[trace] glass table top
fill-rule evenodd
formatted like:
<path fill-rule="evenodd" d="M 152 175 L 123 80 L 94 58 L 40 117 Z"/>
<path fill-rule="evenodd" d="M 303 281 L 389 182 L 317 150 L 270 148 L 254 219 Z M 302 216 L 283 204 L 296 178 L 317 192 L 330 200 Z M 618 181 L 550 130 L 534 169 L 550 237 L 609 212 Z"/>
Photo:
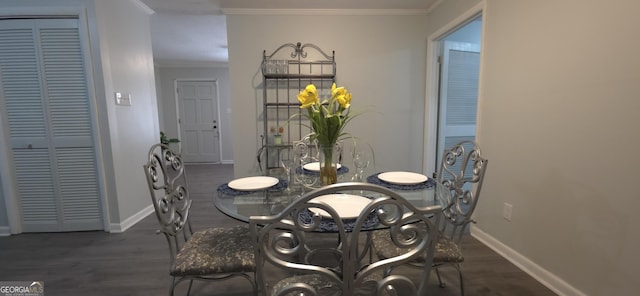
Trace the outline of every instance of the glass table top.
<path fill-rule="evenodd" d="M 286 175 L 277 175 L 279 182 L 269 188 L 251 191 L 240 191 L 229 187 L 227 183 L 220 186 L 213 198 L 216 208 L 225 214 L 241 221 L 248 222 L 250 216 L 260 216 L 277 214 L 285 208 L 293 201 L 301 195 L 316 188 L 304 186 L 297 178 L 291 177 L 291 184 L 287 187 Z M 449 193 L 443 186 L 431 178 L 421 184 L 395 184 L 386 182 L 376 178 L 382 171 L 370 174 L 361 181 L 389 188 L 404 197 L 416 207 L 426 207 L 436 205 L 444 205 Z M 338 182 L 352 182 L 353 174 L 346 173 L 339 175 Z M 374 198 L 377 196 L 364 196 L 370 198 Z M 360 195 L 357 191 L 352 194 Z"/>

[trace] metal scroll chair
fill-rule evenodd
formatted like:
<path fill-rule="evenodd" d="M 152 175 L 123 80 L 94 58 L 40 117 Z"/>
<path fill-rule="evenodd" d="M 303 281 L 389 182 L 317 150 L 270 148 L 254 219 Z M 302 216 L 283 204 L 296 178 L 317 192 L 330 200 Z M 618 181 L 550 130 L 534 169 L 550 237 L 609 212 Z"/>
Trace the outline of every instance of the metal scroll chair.
<path fill-rule="evenodd" d="M 400 195 L 386 188 L 372 184 L 351 182 L 334 184 L 317 189 L 298 198 L 280 213 L 270 216 L 250 216 L 250 229 L 254 244 L 257 272 L 257 281 L 260 291 L 267 295 L 425 295 L 438 229 L 438 219 L 428 219 L 442 210 L 440 206 L 417 208 Z M 406 251 L 401 255 L 374 262 L 364 259 L 369 243 L 367 232 L 374 229 L 390 237 L 396 246 Z M 408 276 L 384 273 L 390 268 L 401 265 L 423 254 L 428 265 L 419 273 Z M 344 213 L 347 202 L 360 213 L 348 215 Z M 325 240 L 317 240 L 317 236 L 324 236 Z"/>
<path fill-rule="evenodd" d="M 143 165 L 156 215 L 161 227 L 158 233 L 163 233 L 169 243 L 170 259 L 170 275 L 174 278 L 170 290 L 170 295 L 174 294 L 175 287 L 183 281 L 189 281 L 187 295 L 189 294 L 194 280 L 211 280 L 224 279 L 237 276 L 243 277 L 250 281 L 255 295 L 257 290 L 253 279 L 255 275 L 254 254 L 247 226 L 242 226 L 230 228 L 209 228 L 193 233 L 189 218 L 189 212 L 192 202 L 188 194 L 187 181 L 184 167 L 181 157 L 167 146 L 162 144 L 155 144 L 149 150 L 147 163 Z"/>
<path fill-rule="evenodd" d="M 455 267 L 458 272 L 460 284 L 461 295 L 464 295 L 463 273 L 460 266 L 464 259 L 460 243 L 470 223 L 476 223 L 471 217 L 477 205 L 488 161 L 482 157 L 478 145 L 470 141 L 464 141 L 455 145 L 444 153 L 442 163 L 437 175 L 437 179 L 449 193 L 448 200 L 441 201 L 444 207 L 440 215 L 444 221 L 439 229 L 440 235 L 435 250 L 433 265 L 441 287 L 445 287 L 439 272 L 440 267 L 447 265 Z M 374 233 L 372 238 L 374 248 L 378 257 L 385 258 L 397 255 L 403 251 L 393 247 L 387 238 Z M 410 262 L 410 265 L 422 268 L 426 261 L 421 258 Z"/>

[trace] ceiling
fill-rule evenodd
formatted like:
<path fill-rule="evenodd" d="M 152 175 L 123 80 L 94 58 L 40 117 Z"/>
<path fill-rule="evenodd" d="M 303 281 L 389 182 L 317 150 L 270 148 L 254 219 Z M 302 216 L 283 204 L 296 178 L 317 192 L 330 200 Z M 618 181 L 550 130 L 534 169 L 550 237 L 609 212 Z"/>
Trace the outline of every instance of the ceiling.
<path fill-rule="evenodd" d="M 225 64 L 228 60 L 226 26 L 226 19 L 223 14 L 223 10 L 288 9 L 352 9 L 369 10 L 373 9 L 388 10 L 422 10 L 427 11 L 443 0 L 293 0 L 150 0 L 140 0 L 155 12 L 151 17 L 151 30 L 154 59 L 161 65 L 192 63 L 205 64 Z"/>

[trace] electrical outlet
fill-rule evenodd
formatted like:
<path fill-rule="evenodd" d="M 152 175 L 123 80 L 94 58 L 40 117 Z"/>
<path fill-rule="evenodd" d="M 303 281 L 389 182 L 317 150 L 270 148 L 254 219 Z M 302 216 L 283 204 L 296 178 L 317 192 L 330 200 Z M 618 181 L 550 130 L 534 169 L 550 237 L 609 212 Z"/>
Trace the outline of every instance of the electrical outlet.
<path fill-rule="evenodd" d="M 503 214 L 504 219 L 508 221 L 511 221 L 512 219 L 512 210 L 513 206 L 512 205 L 508 203 L 504 203 Z"/>

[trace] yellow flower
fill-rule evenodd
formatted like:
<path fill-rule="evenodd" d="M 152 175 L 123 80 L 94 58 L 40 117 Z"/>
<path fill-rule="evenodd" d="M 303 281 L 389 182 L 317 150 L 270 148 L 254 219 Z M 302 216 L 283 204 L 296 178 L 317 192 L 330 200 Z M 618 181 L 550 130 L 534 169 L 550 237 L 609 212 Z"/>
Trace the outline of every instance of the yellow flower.
<path fill-rule="evenodd" d="M 336 143 L 338 139 L 346 135 L 343 130 L 346 125 L 353 117 L 350 112 L 350 103 L 353 95 L 344 87 L 337 87 L 334 82 L 331 87 L 330 98 L 320 98 L 316 86 L 312 84 L 307 85 L 298 95 L 298 99 L 301 105 L 300 109 L 307 109 L 307 112 L 299 113 L 292 116 L 303 116 L 310 120 L 309 126 L 313 131 L 312 139 L 316 141 L 320 144 L 329 146 Z"/>
<path fill-rule="evenodd" d="M 337 94 L 344 94 L 346 91 L 347 90 L 343 87 L 337 87 L 335 81 L 332 85 L 331 89 L 331 93 L 334 98 L 336 95 Z"/>
<path fill-rule="evenodd" d="M 318 94 L 315 85 L 311 84 L 308 84 L 305 89 L 301 91 L 298 95 L 298 99 L 301 104 L 300 108 L 302 109 L 307 108 L 319 102 Z"/>
<path fill-rule="evenodd" d="M 332 96 L 339 104 L 342 108 L 346 109 L 350 107 L 351 97 L 352 97 L 350 93 L 343 87 L 336 87 L 336 83 L 333 83 L 332 88 Z"/>
<path fill-rule="evenodd" d="M 345 95 L 338 96 L 337 98 L 336 98 L 342 108 L 346 108 L 345 109 L 350 107 L 351 95 L 352 94 L 347 92 Z"/>
<path fill-rule="evenodd" d="M 351 138 L 350 134 L 344 131 L 346 124 L 359 114 L 352 114 L 350 108 L 350 103 L 352 99 L 352 95 L 345 87 L 338 87 L 333 83 L 329 94 L 330 98 L 320 98 L 315 85 L 311 84 L 307 85 L 298 95 L 298 99 L 301 105 L 300 109 L 307 109 L 291 116 L 290 120 L 298 116 L 305 117 L 309 121 L 299 121 L 304 125 L 313 130 L 310 136 L 310 140 L 316 143 L 324 156 L 324 166 L 321 170 L 320 174 L 323 184 L 335 183 L 337 178 L 336 170 L 326 169 L 332 167 L 332 152 L 336 144 L 340 139 Z M 325 85 L 320 85 L 323 90 Z"/>

